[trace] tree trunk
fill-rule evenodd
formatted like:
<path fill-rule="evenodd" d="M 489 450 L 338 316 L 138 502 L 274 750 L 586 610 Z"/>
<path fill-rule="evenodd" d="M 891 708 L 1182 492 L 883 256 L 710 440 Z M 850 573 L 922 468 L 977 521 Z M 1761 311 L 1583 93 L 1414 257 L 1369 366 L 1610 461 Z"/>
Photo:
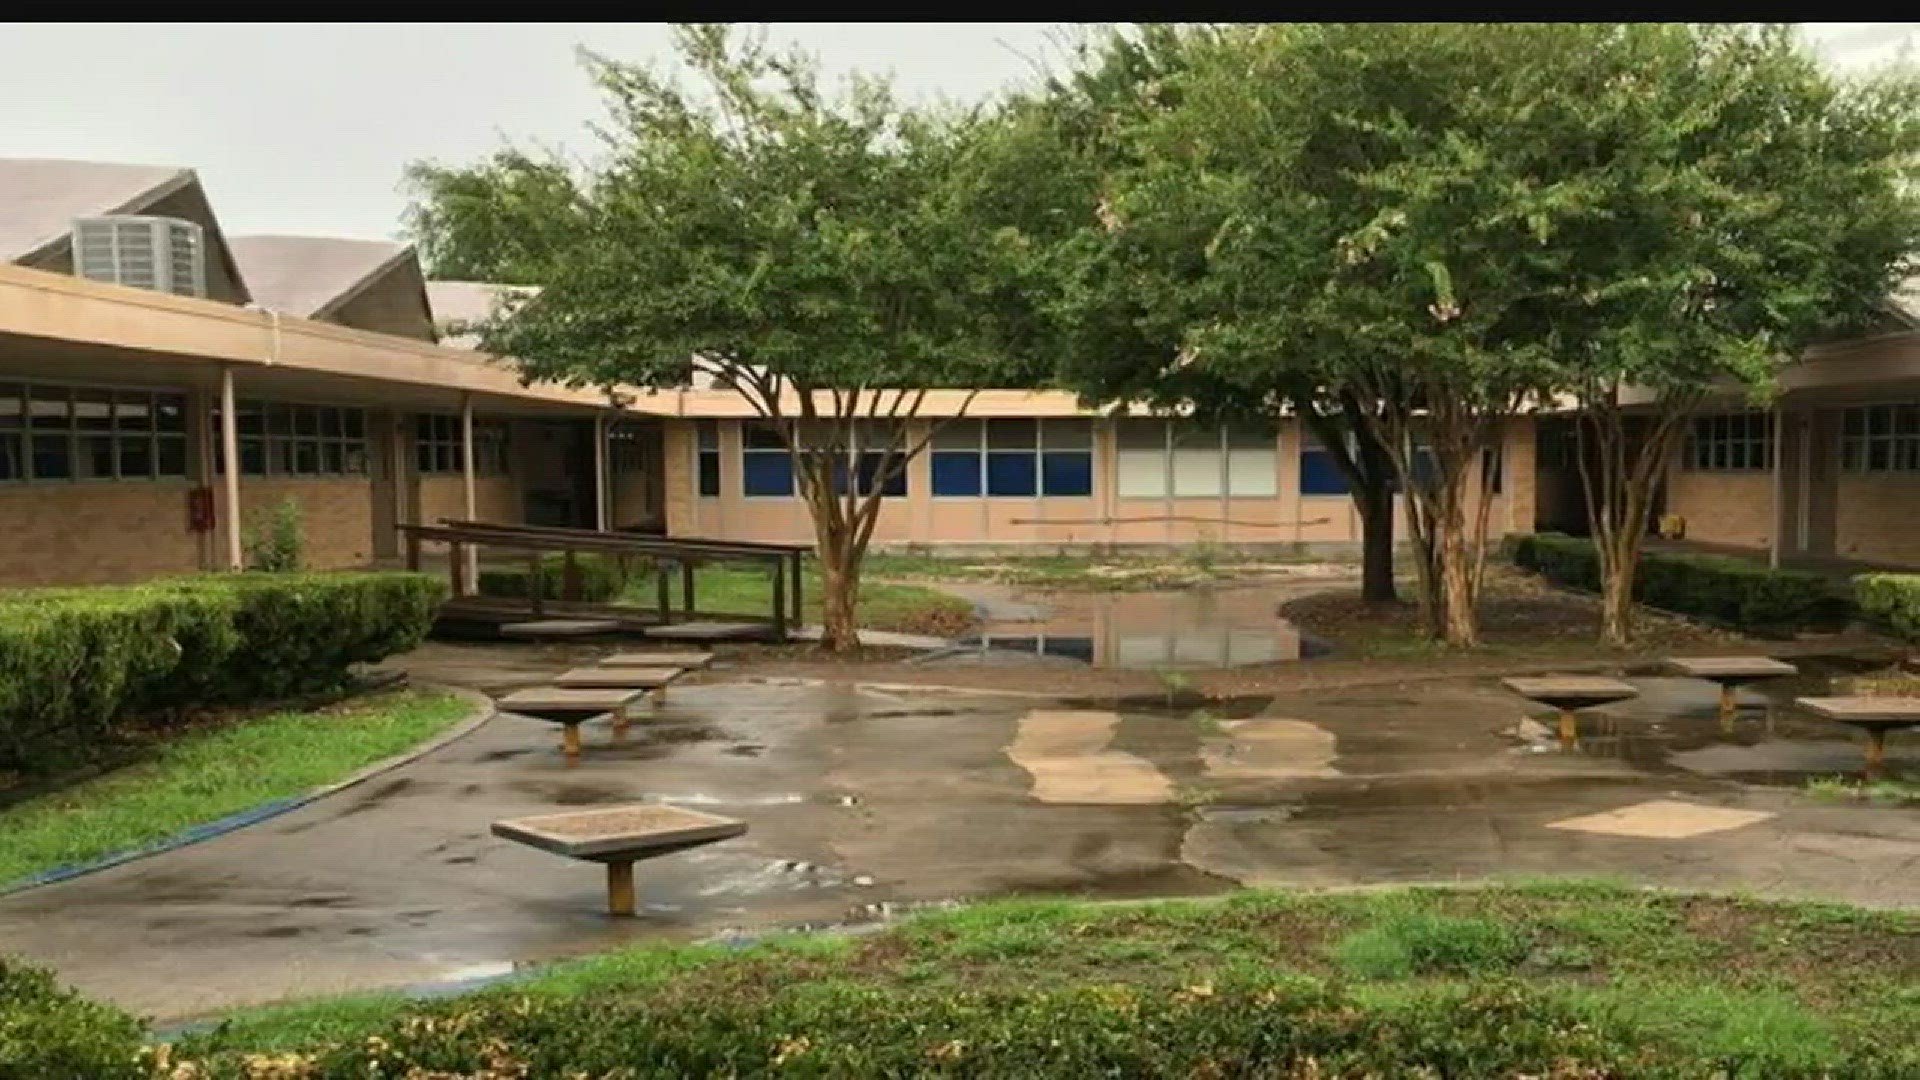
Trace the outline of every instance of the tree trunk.
<path fill-rule="evenodd" d="M 1454 513 L 1442 528 L 1439 540 L 1439 589 L 1441 636 L 1448 646 L 1458 648 L 1472 648 L 1478 645 L 1477 624 L 1473 591 L 1473 558 L 1464 537 L 1458 515 Z"/>
<path fill-rule="evenodd" d="M 1394 577 L 1394 500 L 1392 488 L 1384 479 L 1389 473 L 1384 469 L 1367 468 L 1366 472 L 1373 481 L 1363 488 L 1355 488 L 1353 496 L 1362 524 L 1362 597 L 1368 601 L 1391 602 L 1397 599 Z"/>
<path fill-rule="evenodd" d="M 1601 643 L 1609 647 L 1623 648 L 1630 644 L 1633 630 L 1633 591 L 1637 560 L 1638 538 L 1623 533 L 1613 538 L 1608 547 L 1613 550 L 1603 560 Z"/>
<path fill-rule="evenodd" d="M 821 645 L 828 652 L 843 652 L 858 648 L 859 643 L 856 613 L 860 580 L 857 555 L 849 550 L 851 537 L 840 537 L 832 547 L 825 543 L 820 544 L 819 554 L 822 576 L 823 633 Z"/>

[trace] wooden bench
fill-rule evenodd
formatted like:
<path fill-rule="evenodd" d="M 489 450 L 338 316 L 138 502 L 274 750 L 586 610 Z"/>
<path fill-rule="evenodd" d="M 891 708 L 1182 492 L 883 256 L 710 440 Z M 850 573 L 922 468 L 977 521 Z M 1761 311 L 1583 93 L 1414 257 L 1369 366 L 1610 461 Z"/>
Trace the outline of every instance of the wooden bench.
<path fill-rule="evenodd" d="M 554 677 L 552 682 L 555 687 L 574 689 L 627 689 L 650 692 L 656 702 L 664 699 L 667 686 L 685 674 L 685 669 L 677 667 L 590 667 L 570 669 Z"/>
<path fill-rule="evenodd" d="M 1618 679 L 1590 676 L 1547 676 L 1543 677 L 1511 677 L 1500 680 L 1506 689 L 1520 696 L 1556 709 L 1559 715 L 1558 736 L 1562 746 L 1571 747 L 1578 738 L 1578 723 L 1574 711 L 1635 697 L 1639 691 L 1631 685 Z"/>
<path fill-rule="evenodd" d="M 1703 679 L 1719 684 L 1719 717 L 1723 726 L 1730 725 L 1737 710 L 1736 692 L 1739 687 L 1754 682 L 1797 675 L 1799 670 L 1792 664 L 1768 657 L 1752 656 L 1694 657 L 1669 659 L 1665 665 L 1667 670 L 1679 675 Z"/>
<path fill-rule="evenodd" d="M 1825 719 L 1860 729 L 1867 735 L 1866 771 L 1869 776 L 1877 776 L 1884 771 L 1886 737 L 1893 730 L 1920 725 L 1920 699 L 1912 698 L 1861 696 L 1803 697 L 1794 700 L 1797 706 Z"/>
<path fill-rule="evenodd" d="M 608 911 L 613 916 L 632 916 L 635 912 L 633 863 L 742 835 L 748 830 L 745 822 L 662 804 L 631 804 L 494 822 L 491 827 L 492 834 L 566 857 L 605 864 Z"/>
<path fill-rule="evenodd" d="M 499 710 L 563 725 L 563 752 L 569 767 L 578 764 L 581 747 L 578 727 L 581 723 L 605 715 L 611 715 L 616 739 L 624 735 L 628 707 L 645 692 L 641 689 L 544 687 L 518 690 L 498 699 L 495 704 Z"/>

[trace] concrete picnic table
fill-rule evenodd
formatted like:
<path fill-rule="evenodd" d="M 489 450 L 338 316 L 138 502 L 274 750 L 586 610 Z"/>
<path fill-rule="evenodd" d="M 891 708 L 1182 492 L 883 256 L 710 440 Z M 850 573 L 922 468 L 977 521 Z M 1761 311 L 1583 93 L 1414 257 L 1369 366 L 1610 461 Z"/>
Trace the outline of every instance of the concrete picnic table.
<path fill-rule="evenodd" d="M 518 690 L 496 700 L 498 710 L 563 725 L 563 750 L 568 766 L 577 765 L 581 749 L 578 726 L 583 722 L 605 715 L 612 715 L 616 737 L 624 732 L 627 707 L 644 693 L 644 689 L 539 687 Z"/>
<path fill-rule="evenodd" d="M 1504 687 L 1522 697 L 1550 706 L 1559 712 L 1558 737 L 1563 746 L 1572 746 L 1577 739 L 1578 727 L 1575 711 L 1637 696 L 1638 690 L 1630 684 L 1617 679 L 1593 676 L 1543 676 L 1539 677 L 1510 677 L 1500 680 Z"/>
<path fill-rule="evenodd" d="M 1920 698 L 1861 696 L 1838 696 L 1834 697 L 1803 697 L 1794 699 L 1797 706 L 1825 719 L 1860 729 L 1868 736 L 1865 774 L 1875 777 L 1884 771 L 1886 735 L 1894 730 L 1920 725 Z"/>
<path fill-rule="evenodd" d="M 1739 687 L 1754 682 L 1797 675 L 1799 670 L 1793 664 L 1764 656 L 1721 656 L 1717 657 L 1689 657 L 1669 659 L 1665 666 L 1672 673 L 1715 682 L 1720 687 L 1719 716 L 1723 726 L 1730 724 L 1737 709 L 1736 691 Z"/>
<path fill-rule="evenodd" d="M 742 835 L 748 830 L 745 822 L 663 804 L 639 803 L 493 822 L 492 834 L 563 856 L 605 864 L 608 911 L 613 916 L 635 915 L 633 863 Z"/>
<path fill-rule="evenodd" d="M 714 653 L 701 651 L 658 651 L 654 652 L 621 652 L 604 657 L 597 662 L 604 667 L 675 667 L 689 669 L 704 669 L 714 660 Z"/>
<path fill-rule="evenodd" d="M 650 692 L 656 701 L 662 700 L 668 685 L 685 674 L 685 669 L 677 667 L 587 667 L 571 669 L 554 677 L 552 683 L 555 687 L 591 689 L 627 689 Z"/>

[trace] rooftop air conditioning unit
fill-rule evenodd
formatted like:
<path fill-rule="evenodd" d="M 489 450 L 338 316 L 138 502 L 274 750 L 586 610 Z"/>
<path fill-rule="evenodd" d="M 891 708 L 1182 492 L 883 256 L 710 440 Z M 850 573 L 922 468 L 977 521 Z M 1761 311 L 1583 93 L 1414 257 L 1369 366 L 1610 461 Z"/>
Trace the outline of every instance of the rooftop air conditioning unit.
<path fill-rule="evenodd" d="M 110 215 L 75 219 L 72 241 L 76 274 L 84 278 L 200 298 L 206 295 L 205 241 L 202 228 L 194 222 L 167 217 L 142 215 Z"/>

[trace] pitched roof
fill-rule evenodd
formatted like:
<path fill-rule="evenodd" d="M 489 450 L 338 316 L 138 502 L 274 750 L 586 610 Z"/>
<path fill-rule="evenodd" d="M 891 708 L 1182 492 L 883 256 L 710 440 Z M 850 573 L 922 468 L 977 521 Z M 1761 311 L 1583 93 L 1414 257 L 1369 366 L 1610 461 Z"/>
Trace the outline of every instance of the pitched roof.
<path fill-rule="evenodd" d="M 197 180 L 194 173 L 187 168 L 48 159 L 0 159 L 0 260 L 18 262 L 68 238 L 75 217 L 133 212 Z"/>
<path fill-rule="evenodd" d="M 228 237 L 228 242 L 255 301 L 265 307 L 301 317 L 323 318 L 377 280 L 384 272 L 413 253 L 409 246 L 391 242 L 307 236 L 258 235 Z"/>
<path fill-rule="evenodd" d="M 427 281 L 427 292 L 435 324 L 440 333 L 441 344 L 459 348 L 478 348 L 478 336 L 471 328 L 489 319 L 503 300 L 535 294 L 538 287 L 494 283 L 459 281 Z"/>

